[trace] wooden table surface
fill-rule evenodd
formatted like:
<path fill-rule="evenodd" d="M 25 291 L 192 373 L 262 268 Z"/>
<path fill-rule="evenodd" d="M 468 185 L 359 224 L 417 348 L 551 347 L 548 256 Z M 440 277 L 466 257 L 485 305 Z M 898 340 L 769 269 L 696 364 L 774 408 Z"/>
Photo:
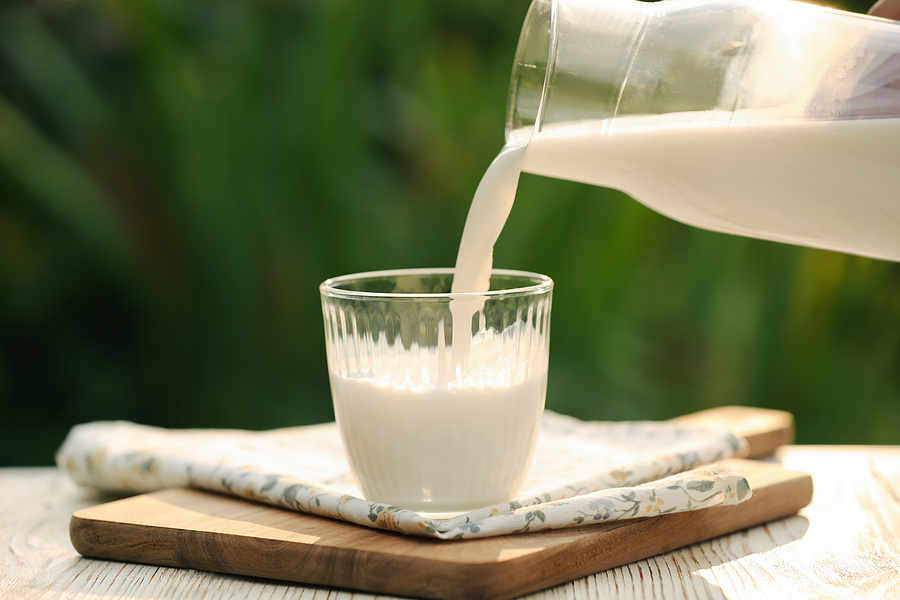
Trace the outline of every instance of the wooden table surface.
<path fill-rule="evenodd" d="M 783 448 L 778 458 L 789 468 L 811 472 L 815 486 L 813 502 L 798 515 L 584 578 L 528 596 L 531 600 L 623 598 L 730 598 L 900 598 L 900 447 L 794 446 Z M 0 468 L 0 598 L 89 599 L 220 598 L 332 600 L 369 599 L 375 595 L 194 571 L 80 558 L 69 543 L 68 528 L 71 512 L 109 499 L 86 494 L 52 468 Z"/>

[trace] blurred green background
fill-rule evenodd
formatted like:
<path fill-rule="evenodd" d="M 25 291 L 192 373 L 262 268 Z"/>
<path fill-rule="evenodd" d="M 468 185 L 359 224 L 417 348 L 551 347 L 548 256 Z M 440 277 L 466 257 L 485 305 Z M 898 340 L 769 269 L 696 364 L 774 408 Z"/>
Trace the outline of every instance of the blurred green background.
<path fill-rule="evenodd" d="M 378 2 L 339 0 L 5 1 L 0 9 L 0 465 L 48 464 L 69 427 L 81 421 L 123 419 L 165 426 L 267 428 L 331 420 L 318 285 L 329 276 L 377 269 L 452 265 L 472 193 L 503 141 L 506 96 L 513 54 L 528 2 L 386 0 Z M 544 272 L 556 280 L 548 408 L 588 419 L 660 419 L 724 403 L 783 408 L 797 415 L 799 441 L 806 443 L 900 443 L 900 265 L 695 230 L 657 215 L 619 192 L 523 174 L 515 208 L 495 250 L 495 266 Z M 866 3 L 838 7 L 864 12 Z"/>

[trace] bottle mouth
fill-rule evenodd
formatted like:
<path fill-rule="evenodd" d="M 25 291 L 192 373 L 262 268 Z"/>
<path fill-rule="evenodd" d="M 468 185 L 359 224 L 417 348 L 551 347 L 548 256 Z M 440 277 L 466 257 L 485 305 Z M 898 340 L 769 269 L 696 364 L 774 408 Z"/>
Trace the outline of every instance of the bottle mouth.
<path fill-rule="evenodd" d="M 539 120 L 544 92 L 547 87 L 548 67 L 556 38 L 554 32 L 556 28 L 557 0 L 533 0 L 526 15 L 520 35 L 514 61 L 508 98 L 505 136 L 508 141 L 527 141 L 535 125 Z"/>
<path fill-rule="evenodd" d="M 547 126 L 614 118 L 625 107 L 627 113 L 644 114 L 648 110 L 643 96 L 657 94 L 657 89 L 637 81 L 638 102 L 626 94 L 626 84 L 636 87 L 631 75 L 649 24 L 668 14 L 667 2 L 641 2 L 634 0 L 533 0 L 525 17 L 514 60 L 507 104 L 506 135 L 507 143 L 523 144 L 532 142 Z M 667 57 L 648 66 L 654 68 L 673 62 Z M 652 61 L 658 55 L 651 49 L 647 58 Z"/>

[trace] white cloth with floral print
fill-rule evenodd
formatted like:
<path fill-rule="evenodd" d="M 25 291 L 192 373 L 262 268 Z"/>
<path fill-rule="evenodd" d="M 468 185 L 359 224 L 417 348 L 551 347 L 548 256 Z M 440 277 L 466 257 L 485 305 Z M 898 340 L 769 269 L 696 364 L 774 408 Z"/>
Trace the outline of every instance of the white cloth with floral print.
<path fill-rule="evenodd" d="M 170 430 L 124 422 L 95 422 L 74 426 L 58 452 L 56 463 L 80 485 L 115 492 L 144 492 L 173 487 L 194 487 L 228 494 L 372 527 L 444 539 L 473 538 L 584 525 L 597 522 L 650 516 L 742 502 L 752 495 L 746 480 L 729 468 L 709 463 L 746 453 L 747 442 L 726 430 L 714 428 L 688 428 L 669 422 L 587 422 L 545 411 L 535 459 L 519 499 L 457 515 L 432 515 L 363 499 L 352 479 L 335 423 L 258 432 L 231 430 Z"/>

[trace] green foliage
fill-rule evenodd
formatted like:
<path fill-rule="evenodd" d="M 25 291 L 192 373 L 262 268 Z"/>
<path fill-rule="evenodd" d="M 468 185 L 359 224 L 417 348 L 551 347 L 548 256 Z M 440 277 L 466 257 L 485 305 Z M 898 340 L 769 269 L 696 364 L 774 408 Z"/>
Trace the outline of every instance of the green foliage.
<path fill-rule="evenodd" d="M 80 2 L 3 3 L 0 17 L 0 464 L 47 464 L 71 424 L 94 419 L 128 419 L 167 426 L 269 428 L 332 419 L 317 285 L 329 276 L 377 269 L 452 265 L 469 202 L 480 176 L 501 145 L 511 60 L 527 3 L 307 0 L 214 1 L 135 0 Z M 514 212 L 496 250 L 496 266 L 545 272 L 556 280 L 548 407 L 587 419 L 664 418 L 715 405 L 734 403 L 784 408 L 797 414 L 800 441 L 900 443 L 900 265 L 703 232 L 669 221 L 615 191 L 524 175 Z"/>

